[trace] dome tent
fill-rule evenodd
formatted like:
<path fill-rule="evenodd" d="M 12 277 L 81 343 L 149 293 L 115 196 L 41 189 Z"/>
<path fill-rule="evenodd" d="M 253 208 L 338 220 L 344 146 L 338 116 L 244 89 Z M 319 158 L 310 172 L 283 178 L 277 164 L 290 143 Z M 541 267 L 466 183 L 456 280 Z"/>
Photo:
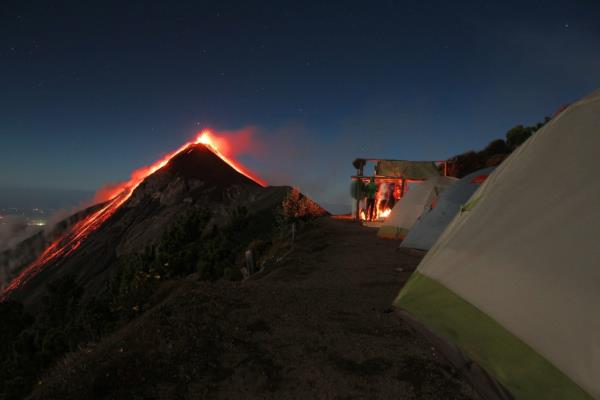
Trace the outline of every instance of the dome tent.
<path fill-rule="evenodd" d="M 391 239 L 403 239 L 421 214 L 430 208 L 432 204 L 446 188 L 456 182 L 457 178 L 438 176 L 426 180 L 418 184 L 406 193 L 395 205 L 390 214 L 379 229 L 378 234 L 379 237 Z"/>
<path fill-rule="evenodd" d="M 454 219 L 422 261 L 393 304 L 406 312 L 438 337 L 453 345 L 481 367 L 516 399 L 600 399 L 600 319 L 597 308 L 600 301 L 600 248 L 598 244 L 600 189 L 596 168 L 600 146 L 600 90 L 566 108 L 508 157 L 472 196 L 464 211 Z"/>
<path fill-rule="evenodd" d="M 465 204 L 478 187 L 484 182 L 487 177 L 496 167 L 482 169 L 469 174 L 462 178 L 442 193 L 435 207 L 423 213 L 419 218 L 399 247 L 409 248 L 413 248 L 421 250 L 429 250 L 434 244 L 454 217 L 460 212 L 461 206 Z"/>

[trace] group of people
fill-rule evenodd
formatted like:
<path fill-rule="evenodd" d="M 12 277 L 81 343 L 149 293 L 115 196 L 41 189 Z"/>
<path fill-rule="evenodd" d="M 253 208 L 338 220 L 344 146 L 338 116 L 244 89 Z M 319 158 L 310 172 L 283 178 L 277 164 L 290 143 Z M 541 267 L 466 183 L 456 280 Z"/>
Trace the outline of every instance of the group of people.
<path fill-rule="evenodd" d="M 366 214 L 365 216 L 368 221 L 373 221 L 377 216 L 376 208 L 377 194 L 379 191 L 379 185 L 375 181 L 375 177 L 371 177 L 369 183 L 366 185 L 365 190 L 367 202 L 366 207 Z M 393 183 L 389 183 L 386 192 L 382 197 L 379 204 L 379 210 L 389 209 L 393 209 L 397 196 L 397 186 Z"/>

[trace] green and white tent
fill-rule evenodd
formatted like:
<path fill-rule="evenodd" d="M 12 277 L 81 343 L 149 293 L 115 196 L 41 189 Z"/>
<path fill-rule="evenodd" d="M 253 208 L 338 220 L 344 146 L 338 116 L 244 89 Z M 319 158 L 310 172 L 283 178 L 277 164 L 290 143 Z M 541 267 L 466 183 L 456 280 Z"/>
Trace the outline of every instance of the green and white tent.
<path fill-rule="evenodd" d="M 572 105 L 546 124 L 497 168 L 473 195 L 465 208 L 451 223 L 420 264 L 395 301 L 395 306 L 406 312 L 438 337 L 453 345 L 482 368 L 516 399 L 600 399 L 600 190 L 598 171 L 600 156 L 600 90 Z"/>
<path fill-rule="evenodd" d="M 420 183 L 416 184 L 396 203 L 390 214 L 383 223 L 378 232 L 379 237 L 391 239 L 403 239 L 423 212 L 430 209 L 432 204 L 448 186 L 452 185 L 458 179 L 450 177 L 438 176 L 427 179 Z"/>
<path fill-rule="evenodd" d="M 462 178 L 442 193 L 435 207 L 426 211 L 421 215 L 399 246 L 403 248 L 412 248 L 422 250 L 429 250 L 434 244 L 462 207 L 496 167 L 489 167 L 474 172 Z"/>

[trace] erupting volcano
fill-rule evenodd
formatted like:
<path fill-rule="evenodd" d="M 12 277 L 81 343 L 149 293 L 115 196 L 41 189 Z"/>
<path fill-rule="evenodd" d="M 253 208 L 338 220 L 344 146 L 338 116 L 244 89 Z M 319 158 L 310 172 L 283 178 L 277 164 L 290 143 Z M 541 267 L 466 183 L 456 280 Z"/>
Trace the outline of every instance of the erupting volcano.
<path fill-rule="evenodd" d="M 223 143 L 224 138 L 220 138 L 207 131 L 202 131 L 195 140 L 185 144 L 175 151 L 168 154 L 148 167 L 141 168 L 133 172 L 129 180 L 109 190 L 104 190 L 96 199 L 104 202 L 100 207 L 78 222 L 53 242 L 31 263 L 20 271 L 3 290 L 0 301 L 5 299 L 14 291 L 24 285 L 37 275 L 47 265 L 57 263 L 74 253 L 90 235 L 102 226 L 126 203 L 145 180 L 160 170 L 176 164 L 180 175 L 190 179 L 197 179 L 203 182 L 209 182 L 213 185 L 249 184 L 256 186 L 265 187 L 266 183 L 230 157 L 225 156 L 219 149 L 219 143 Z"/>

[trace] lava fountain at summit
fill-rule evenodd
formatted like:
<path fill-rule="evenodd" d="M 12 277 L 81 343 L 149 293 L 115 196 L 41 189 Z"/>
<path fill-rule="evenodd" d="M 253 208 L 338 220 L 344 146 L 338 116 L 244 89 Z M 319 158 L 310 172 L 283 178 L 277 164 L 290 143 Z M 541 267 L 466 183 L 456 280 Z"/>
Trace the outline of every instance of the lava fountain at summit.
<path fill-rule="evenodd" d="M 96 199 L 107 200 L 99 209 L 75 224 L 65 233 L 55 240 L 30 264 L 21 271 L 4 289 L 0 297 L 0 301 L 5 300 L 10 293 L 30 280 L 47 264 L 51 262 L 67 256 L 74 252 L 89 235 L 97 229 L 117 211 L 131 196 L 134 191 L 146 178 L 166 165 L 175 156 L 193 146 L 200 144 L 204 145 L 236 171 L 262 186 L 266 186 L 266 182 L 259 178 L 239 163 L 224 155 L 218 148 L 229 145 L 225 138 L 216 136 L 208 131 L 202 131 L 194 140 L 185 144 L 175 151 L 168 154 L 151 165 L 134 171 L 128 181 L 103 191 L 101 197 Z"/>
<path fill-rule="evenodd" d="M 251 172 L 239 163 L 224 155 L 219 149 L 224 145 L 228 145 L 226 139 L 214 136 L 210 131 L 203 131 L 198 136 L 196 140 L 193 144 L 203 144 L 235 170 L 255 182 L 262 186 L 267 186 L 266 182 Z M 190 144 L 183 147 L 187 148 Z"/>

